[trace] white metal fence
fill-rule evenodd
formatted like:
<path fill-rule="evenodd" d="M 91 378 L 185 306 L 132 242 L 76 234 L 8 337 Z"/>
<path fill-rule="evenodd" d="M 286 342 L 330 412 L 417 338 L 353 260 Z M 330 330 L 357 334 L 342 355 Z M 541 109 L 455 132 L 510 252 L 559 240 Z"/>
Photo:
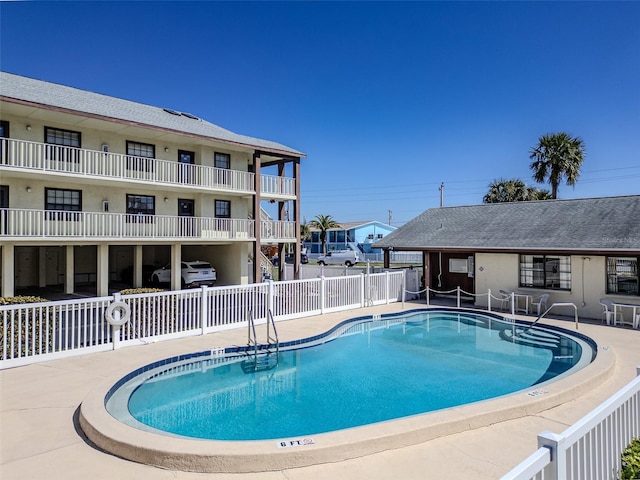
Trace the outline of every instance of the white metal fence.
<path fill-rule="evenodd" d="M 364 307 L 369 305 L 403 301 L 404 273 L 400 271 L 366 275 L 359 274 L 350 276 L 220 287 L 203 287 L 199 289 L 113 296 L 87 299 L 0 306 L 0 369 L 51 359 L 118 348 L 122 345 L 132 345 L 173 338 L 203 334 L 246 325 L 250 309 L 257 324 L 266 322 L 270 309 L 276 321 Z M 129 321 L 120 326 L 112 326 L 104 316 L 116 303 L 126 308 Z"/>
<path fill-rule="evenodd" d="M 539 449 L 512 470 L 502 477 L 501 480 L 617 480 L 619 474 L 622 452 L 632 439 L 640 437 L 640 365 L 637 369 L 637 377 L 597 408 L 560 434 L 549 432 L 542 432 L 538 437 Z"/>

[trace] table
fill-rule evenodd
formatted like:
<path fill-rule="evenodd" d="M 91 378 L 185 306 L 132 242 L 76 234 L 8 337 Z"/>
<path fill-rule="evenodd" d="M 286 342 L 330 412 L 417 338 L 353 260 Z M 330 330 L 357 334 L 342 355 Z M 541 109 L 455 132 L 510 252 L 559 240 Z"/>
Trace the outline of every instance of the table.
<path fill-rule="evenodd" d="M 637 329 L 639 328 L 640 320 L 640 313 L 637 313 L 637 310 L 640 309 L 640 305 L 633 304 L 617 303 L 613 303 L 613 313 L 614 318 L 613 320 L 614 326 L 617 325 L 618 308 L 620 308 L 620 313 L 622 313 L 622 308 L 628 308 L 632 309 L 632 317 L 631 322 L 632 328 Z"/>
<path fill-rule="evenodd" d="M 529 305 L 533 300 L 533 295 L 529 294 L 515 292 L 513 293 L 515 306 L 514 307 L 516 311 L 524 311 L 528 316 L 529 310 Z M 524 309 L 520 307 L 520 298 L 524 298 Z"/>

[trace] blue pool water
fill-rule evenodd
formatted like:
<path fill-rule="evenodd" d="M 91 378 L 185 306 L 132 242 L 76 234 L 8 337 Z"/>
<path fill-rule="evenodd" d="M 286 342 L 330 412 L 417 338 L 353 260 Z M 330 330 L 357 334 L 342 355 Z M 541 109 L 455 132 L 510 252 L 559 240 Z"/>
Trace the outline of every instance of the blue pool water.
<path fill-rule="evenodd" d="M 314 340 L 313 345 L 283 346 L 276 361 L 275 354 L 266 360 L 271 368 L 255 371 L 252 356 L 216 352 L 202 357 L 153 366 L 123 380 L 108 398 L 107 408 L 116 418 L 140 428 L 157 430 L 180 436 L 222 440 L 278 439 L 305 436 L 409 416 L 487 399 L 526 389 L 588 363 L 594 355 L 585 341 L 551 330 L 524 331 L 524 327 L 502 322 L 494 317 L 468 313 L 433 312 L 417 311 L 409 315 L 384 317 L 379 320 L 343 325 L 331 336 Z"/>

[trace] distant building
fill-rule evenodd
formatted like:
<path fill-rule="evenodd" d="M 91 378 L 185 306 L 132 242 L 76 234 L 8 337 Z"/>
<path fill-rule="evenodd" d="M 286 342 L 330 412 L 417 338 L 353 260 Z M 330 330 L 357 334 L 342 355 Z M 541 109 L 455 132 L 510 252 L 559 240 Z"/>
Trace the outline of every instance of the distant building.
<path fill-rule="evenodd" d="M 350 222 L 340 223 L 340 228 L 331 229 L 327 231 L 327 251 L 342 250 L 357 246 L 362 253 L 375 253 L 371 246 L 376 242 L 382 239 L 397 228 L 377 221 L 367 221 L 365 222 Z M 311 239 L 303 243 L 309 253 L 314 254 L 322 253 L 322 247 L 319 230 L 311 228 Z"/>

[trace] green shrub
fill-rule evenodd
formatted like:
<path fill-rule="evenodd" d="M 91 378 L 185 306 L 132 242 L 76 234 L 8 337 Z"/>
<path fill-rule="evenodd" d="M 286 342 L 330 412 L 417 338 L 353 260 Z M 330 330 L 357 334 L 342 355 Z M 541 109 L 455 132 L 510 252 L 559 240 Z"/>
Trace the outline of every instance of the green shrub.
<path fill-rule="evenodd" d="M 5 360 L 5 346 L 8 359 L 33 355 L 42 352 L 52 351 L 54 335 L 54 317 L 51 309 L 21 310 L 19 315 L 14 315 L 9 311 L 0 312 L 0 359 Z M 13 297 L 0 297 L 0 305 L 10 305 L 49 302 L 48 299 L 36 296 L 15 296 Z M 8 328 L 6 337 L 7 345 L 5 345 L 5 328 Z"/>
<path fill-rule="evenodd" d="M 131 309 L 131 317 L 129 322 L 123 327 L 122 338 L 124 340 L 139 338 L 146 338 L 159 335 L 177 332 L 179 328 L 177 320 L 177 302 L 174 295 L 168 296 L 139 297 L 126 300 Z M 165 292 L 165 289 L 155 288 L 131 288 L 122 290 L 118 293 L 125 295 L 145 294 Z"/>
<path fill-rule="evenodd" d="M 640 479 L 640 437 L 633 440 L 623 452 L 621 456 L 622 468 L 620 479 L 623 480 L 627 480 Z"/>

